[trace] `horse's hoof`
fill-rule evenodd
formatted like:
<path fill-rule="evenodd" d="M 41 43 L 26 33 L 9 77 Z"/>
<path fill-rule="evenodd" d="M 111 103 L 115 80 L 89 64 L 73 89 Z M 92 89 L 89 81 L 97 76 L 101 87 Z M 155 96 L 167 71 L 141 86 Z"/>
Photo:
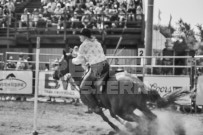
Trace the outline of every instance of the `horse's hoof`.
<path fill-rule="evenodd" d="M 127 122 L 126 121 L 125 126 L 127 129 L 127 130 L 131 132 L 132 131 L 136 128 L 134 127 L 133 126 L 131 123 Z"/>
<path fill-rule="evenodd" d="M 107 134 L 110 135 L 116 135 L 118 134 L 114 131 L 111 131 Z"/>

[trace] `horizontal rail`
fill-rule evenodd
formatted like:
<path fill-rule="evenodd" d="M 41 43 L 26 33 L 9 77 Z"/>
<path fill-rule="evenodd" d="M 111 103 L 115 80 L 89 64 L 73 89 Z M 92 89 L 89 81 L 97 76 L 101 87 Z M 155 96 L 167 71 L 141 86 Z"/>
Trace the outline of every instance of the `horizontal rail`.
<path fill-rule="evenodd" d="M 196 58 L 203 58 L 203 55 L 198 55 L 196 56 L 194 57 Z"/>
<path fill-rule="evenodd" d="M 128 59 L 133 58 L 143 58 L 141 59 L 146 58 L 192 58 L 192 56 L 106 56 L 108 59 L 113 58 L 127 59 L 130 58 Z M 6 54 L 19 54 L 32 55 L 36 55 L 36 53 L 31 53 L 17 52 L 6 52 Z M 40 53 L 40 55 L 44 55 L 45 56 L 49 55 L 56 56 L 61 56 L 61 54 L 50 54 Z M 203 56 L 195 56 L 195 58 L 203 58 Z M 3 55 L 3 53 L 0 53 L 0 55 Z"/>
<path fill-rule="evenodd" d="M 111 57 L 111 59 L 114 58 L 126 59 L 135 58 L 143 58 L 141 59 L 146 58 L 192 58 L 192 56 L 105 56 L 110 59 Z"/>
<path fill-rule="evenodd" d="M 36 55 L 36 53 L 27 53 L 21 52 L 23 53 L 19 52 L 21 53 L 17 52 L 6 52 L 6 54 L 18 54 L 31 55 Z M 50 54 L 40 53 L 40 55 L 48 56 L 52 55 L 50 56 L 61 56 L 63 55 L 55 54 Z"/>
<path fill-rule="evenodd" d="M 171 68 L 175 67 L 176 68 L 191 68 L 191 66 L 183 66 L 169 65 L 145 65 L 145 69 L 147 67 L 154 67 L 167 68 L 171 67 Z M 111 67 L 142 67 L 143 69 L 143 66 L 141 65 L 111 65 Z M 203 67 L 203 66 L 202 65 L 202 67 Z"/>
<path fill-rule="evenodd" d="M 30 61 L 24 62 L 26 61 L 20 61 L 23 63 L 36 63 L 36 61 Z M 42 61 L 38 62 L 41 64 L 46 63 L 44 64 L 48 63 L 48 64 L 53 62 Z M 18 62 L 20 60 L 6 60 L 9 62 Z"/>

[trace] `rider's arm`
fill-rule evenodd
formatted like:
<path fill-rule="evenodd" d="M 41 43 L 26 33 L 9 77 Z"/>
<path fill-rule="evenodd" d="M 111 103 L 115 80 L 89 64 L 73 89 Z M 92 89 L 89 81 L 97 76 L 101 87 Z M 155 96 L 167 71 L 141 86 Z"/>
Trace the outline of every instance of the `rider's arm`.
<path fill-rule="evenodd" d="M 72 59 L 72 63 L 76 65 L 82 64 L 82 66 L 85 62 L 85 58 L 83 56 L 79 55 L 77 57 Z"/>
<path fill-rule="evenodd" d="M 74 51 L 75 49 L 77 53 L 77 57 L 73 59 L 72 58 L 72 63 L 76 65 L 83 64 L 81 65 L 85 65 L 86 61 L 85 56 L 87 54 L 87 50 L 86 43 L 82 43 L 79 48 L 79 49 L 74 47 Z"/>

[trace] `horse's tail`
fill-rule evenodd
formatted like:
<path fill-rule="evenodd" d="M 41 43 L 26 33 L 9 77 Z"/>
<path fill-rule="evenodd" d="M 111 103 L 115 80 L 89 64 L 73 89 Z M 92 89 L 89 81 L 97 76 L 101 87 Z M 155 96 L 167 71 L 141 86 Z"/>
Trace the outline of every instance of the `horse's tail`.
<path fill-rule="evenodd" d="M 172 104 L 178 104 L 175 102 L 179 100 L 179 99 L 187 94 L 189 94 L 189 92 L 181 89 L 174 91 L 171 93 L 169 93 L 165 95 L 162 97 L 158 98 L 157 103 L 157 107 L 159 108 L 163 108 L 167 107 Z"/>

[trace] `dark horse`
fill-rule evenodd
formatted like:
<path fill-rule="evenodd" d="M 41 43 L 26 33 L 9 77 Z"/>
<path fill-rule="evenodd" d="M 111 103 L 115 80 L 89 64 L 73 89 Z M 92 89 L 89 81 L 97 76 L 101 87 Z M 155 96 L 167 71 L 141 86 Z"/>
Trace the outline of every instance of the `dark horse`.
<path fill-rule="evenodd" d="M 97 88 L 101 88 L 95 91 L 94 95 L 95 97 L 98 101 L 99 105 L 101 108 L 105 108 L 109 110 L 112 117 L 119 121 L 122 124 L 130 122 L 137 122 L 137 123 L 141 122 L 141 118 L 134 113 L 134 109 L 139 109 L 145 116 L 149 121 L 155 120 L 157 116 L 151 112 L 151 111 L 147 106 L 147 102 L 151 102 L 156 103 L 158 108 L 164 108 L 171 104 L 175 103 L 175 102 L 183 93 L 183 91 L 179 90 L 178 90 L 167 95 L 163 98 L 162 98 L 156 90 L 151 90 L 145 86 L 143 82 L 138 79 L 137 77 L 125 72 L 121 72 L 117 73 L 113 72 L 115 73 L 109 73 L 106 77 L 99 79 L 101 80 L 96 82 L 101 84 L 97 84 Z M 68 72 L 67 70 L 62 63 L 63 62 L 59 62 L 59 67 L 55 70 L 54 75 L 53 74 L 54 79 L 58 79 L 63 76 Z M 111 122 L 108 119 L 104 114 L 102 110 L 100 111 L 94 112 L 96 113 L 102 117 L 104 121 L 106 121 L 114 130 L 119 131 L 119 128 Z M 66 52 L 64 52 L 62 59 L 68 62 L 72 59 L 71 54 L 66 54 Z M 81 99 L 87 106 L 87 103 L 85 97 L 81 95 Z M 102 80 L 106 84 L 101 85 Z M 62 67 L 64 68 L 59 68 Z"/>

